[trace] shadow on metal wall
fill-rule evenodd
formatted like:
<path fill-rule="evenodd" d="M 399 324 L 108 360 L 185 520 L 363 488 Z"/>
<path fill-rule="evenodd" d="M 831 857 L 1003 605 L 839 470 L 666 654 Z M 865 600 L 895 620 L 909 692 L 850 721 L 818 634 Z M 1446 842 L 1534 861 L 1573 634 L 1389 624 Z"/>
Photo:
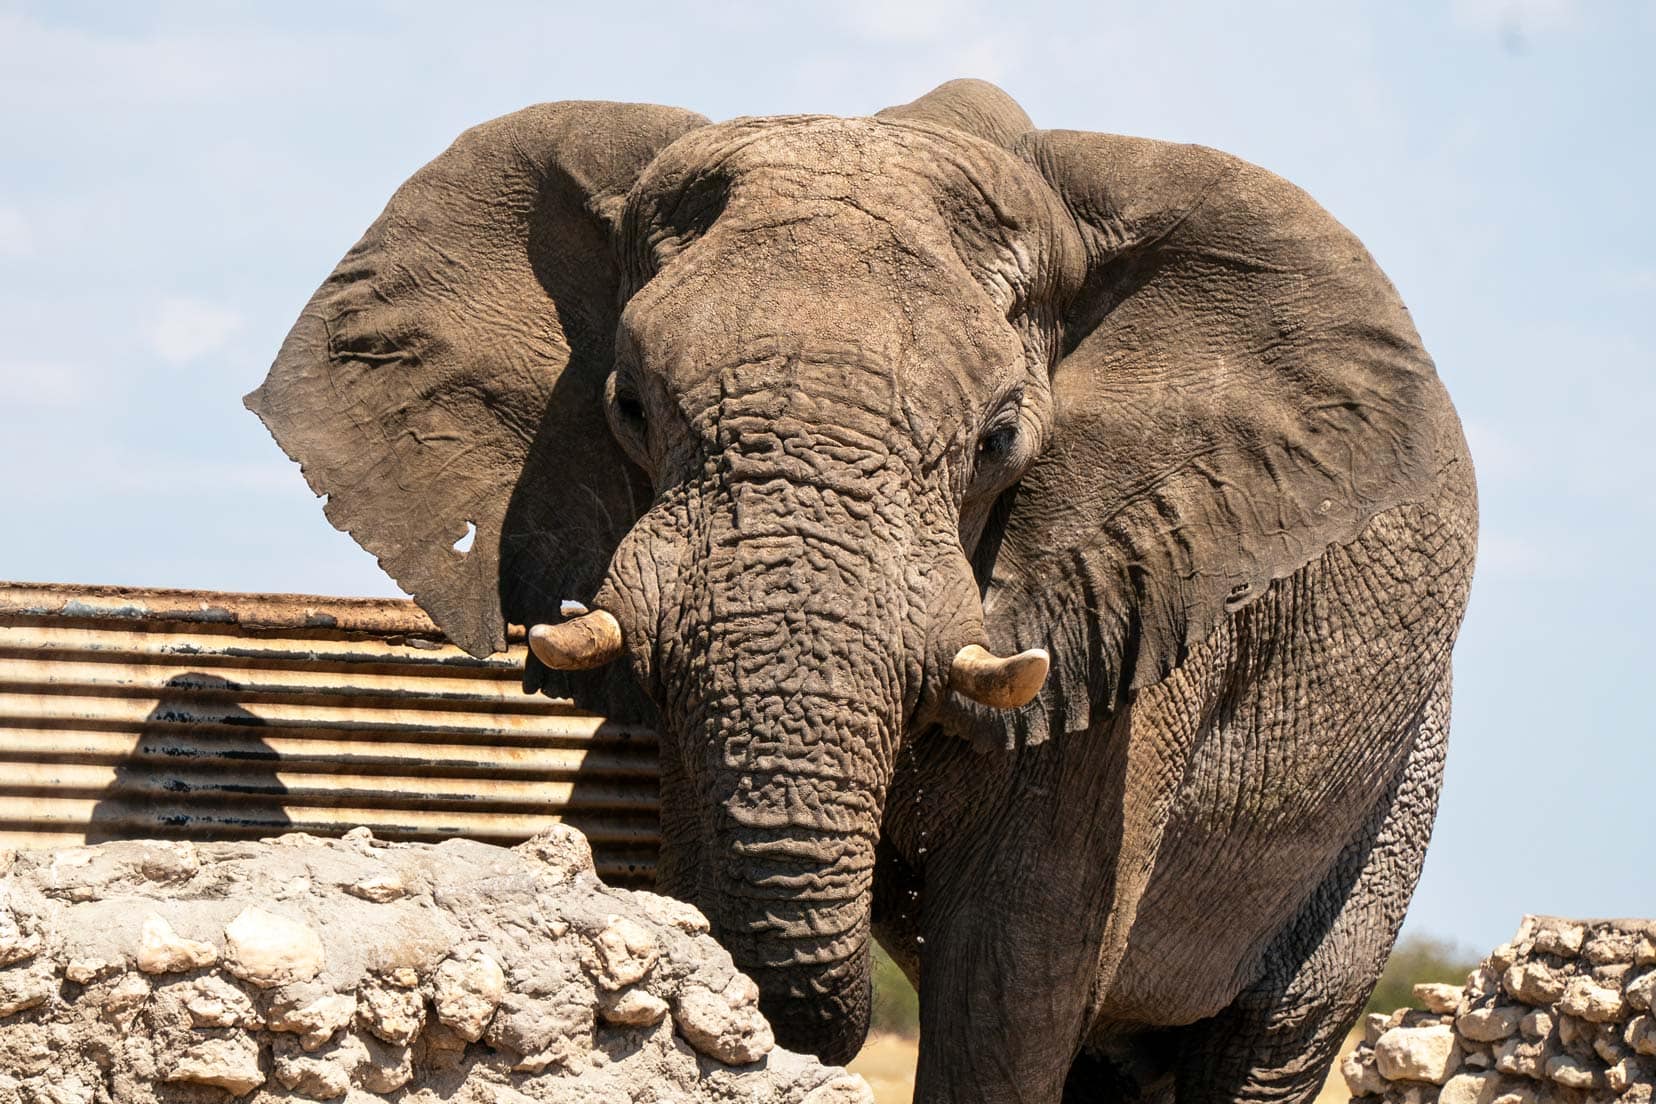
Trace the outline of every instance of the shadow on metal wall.
<path fill-rule="evenodd" d="M 284 807 L 289 792 L 279 775 L 280 754 L 260 736 L 266 722 L 236 702 L 238 685 L 224 678 L 193 670 L 168 679 L 128 756 L 115 766 L 114 777 L 92 810 L 86 834 L 87 843 L 134 837 L 158 838 L 249 837 L 282 834 L 293 822 Z"/>

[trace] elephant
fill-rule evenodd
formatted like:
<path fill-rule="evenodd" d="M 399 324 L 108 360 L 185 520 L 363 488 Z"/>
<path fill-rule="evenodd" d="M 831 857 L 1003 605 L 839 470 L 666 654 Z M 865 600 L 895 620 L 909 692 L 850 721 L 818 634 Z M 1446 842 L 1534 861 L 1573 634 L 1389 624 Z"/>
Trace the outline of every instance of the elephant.
<path fill-rule="evenodd" d="M 918 1101 L 1152 1099 L 1305 1101 L 1315 1093 L 1386 960 L 1418 877 L 1436 809 L 1449 723 L 1450 656 L 1468 598 L 1476 540 L 1475 480 L 1459 420 L 1398 294 L 1357 239 L 1302 191 L 1254 165 L 1202 146 L 1039 127 L 997 86 L 965 79 L 871 116 L 706 117 L 665 106 L 577 101 L 540 104 L 475 127 L 409 179 L 307 304 L 248 403 L 344 529 L 469 653 L 489 655 L 527 626 L 525 687 L 660 731 L 660 891 L 694 903 L 757 988 L 778 1042 L 839 1064 L 856 1054 L 868 1029 L 875 939 L 920 990 Z"/>

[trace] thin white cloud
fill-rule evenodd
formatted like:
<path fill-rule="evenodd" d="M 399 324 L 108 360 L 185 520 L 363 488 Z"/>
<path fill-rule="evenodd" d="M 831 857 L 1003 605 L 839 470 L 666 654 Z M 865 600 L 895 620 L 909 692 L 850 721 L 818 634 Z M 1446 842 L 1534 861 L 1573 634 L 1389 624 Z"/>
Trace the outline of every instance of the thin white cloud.
<path fill-rule="evenodd" d="M 1022 60 L 1021 43 L 1013 37 L 985 37 L 962 44 L 952 56 L 952 66 L 956 76 L 969 77 L 996 82 L 1008 82 L 1019 67 Z"/>
<path fill-rule="evenodd" d="M 234 310 L 202 300 L 188 297 L 173 297 L 162 301 L 155 316 L 145 328 L 145 336 L 151 349 L 170 364 L 185 364 L 220 349 L 243 326 L 244 318 Z"/>
<path fill-rule="evenodd" d="M 88 375 L 82 367 L 69 364 L 27 360 L 23 361 L 0 361 L 0 408 L 9 412 L 21 409 L 63 408 L 72 406 L 86 397 L 88 390 Z"/>
<path fill-rule="evenodd" d="M 233 101 L 300 85 L 324 57 L 355 46 L 332 37 L 322 44 L 308 44 L 292 34 L 275 33 L 251 20 L 242 26 L 128 33 L 89 29 L 0 11 L 0 103 L 51 104 L 54 111 L 112 105 L 123 110 L 136 103 L 169 108 L 213 98 Z"/>
<path fill-rule="evenodd" d="M 1527 37 L 1542 32 L 1562 30 L 1574 25 L 1581 11 L 1581 0 L 1454 0 L 1453 13 L 1457 24 L 1479 30 L 1514 33 Z"/>
<path fill-rule="evenodd" d="M 33 236 L 30 225 L 20 210 L 10 206 L 0 205 L 0 259 L 12 259 L 30 256 L 33 252 Z"/>
<path fill-rule="evenodd" d="M 848 28 L 867 40 L 884 43 L 912 43 L 933 40 L 947 35 L 952 28 L 959 26 L 959 5 L 952 6 L 944 0 L 908 0 L 894 4 L 889 0 L 856 0 L 840 10 Z"/>

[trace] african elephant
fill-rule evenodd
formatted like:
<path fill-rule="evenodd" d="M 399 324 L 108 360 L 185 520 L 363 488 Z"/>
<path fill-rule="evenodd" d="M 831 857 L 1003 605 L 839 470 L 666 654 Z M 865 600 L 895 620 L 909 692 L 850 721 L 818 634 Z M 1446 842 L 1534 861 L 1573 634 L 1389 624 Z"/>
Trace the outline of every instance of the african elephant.
<path fill-rule="evenodd" d="M 1357 240 L 1303 193 L 1259 168 L 1205 147 L 1039 128 L 997 87 L 963 80 L 871 117 L 706 118 L 666 107 L 597 102 L 545 103 L 473 128 L 407 182 L 305 307 L 262 387 L 247 398 L 344 528 L 469 652 L 501 648 L 507 622 L 534 626 L 526 686 L 661 726 L 662 890 L 698 904 L 760 992 L 781 1043 L 839 1063 L 857 1052 L 869 1023 L 871 934 L 921 987 L 918 1100 L 1308 1099 L 1386 959 L 1412 891 L 1435 812 L 1448 724 L 1451 649 L 1467 599 L 1477 529 L 1474 477 L 1456 415 L 1399 297 Z"/>

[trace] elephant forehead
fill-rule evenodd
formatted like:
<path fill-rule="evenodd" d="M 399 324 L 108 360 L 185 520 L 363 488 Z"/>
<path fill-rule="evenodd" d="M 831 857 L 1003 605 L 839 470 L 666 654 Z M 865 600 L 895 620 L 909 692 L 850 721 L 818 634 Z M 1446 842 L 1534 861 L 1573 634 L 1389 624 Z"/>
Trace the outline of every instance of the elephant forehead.
<path fill-rule="evenodd" d="M 790 116 L 738 120 L 692 132 L 664 150 L 637 183 L 629 204 L 629 223 L 646 279 L 715 230 L 750 236 L 773 228 L 791 249 L 808 256 L 814 247 L 831 254 L 833 245 L 866 255 L 895 251 L 939 265 L 956 264 L 1010 299 L 1041 291 L 1079 255 L 1071 222 L 1059 199 L 1033 167 L 999 147 L 962 132 L 928 124 L 866 118 Z"/>
<path fill-rule="evenodd" d="M 910 405 L 970 407 L 973 394 L 1025 360 L 1024 335 L 1008 322 L 1005 305 L 956 265 L 953 270 L 846 235 L 824 235 L 821 247 L 772 234 L 752 235 L 715 231 L 632 297 L 623 314 L 617 352 L 662 378 L 692 406 L 708 404 L 729 393 L 736 377 L 751 381 L 756 372 L 793 388 L 845 395 L 855 392 L 861 402 L 888 404 L 893 413 Z"/>

